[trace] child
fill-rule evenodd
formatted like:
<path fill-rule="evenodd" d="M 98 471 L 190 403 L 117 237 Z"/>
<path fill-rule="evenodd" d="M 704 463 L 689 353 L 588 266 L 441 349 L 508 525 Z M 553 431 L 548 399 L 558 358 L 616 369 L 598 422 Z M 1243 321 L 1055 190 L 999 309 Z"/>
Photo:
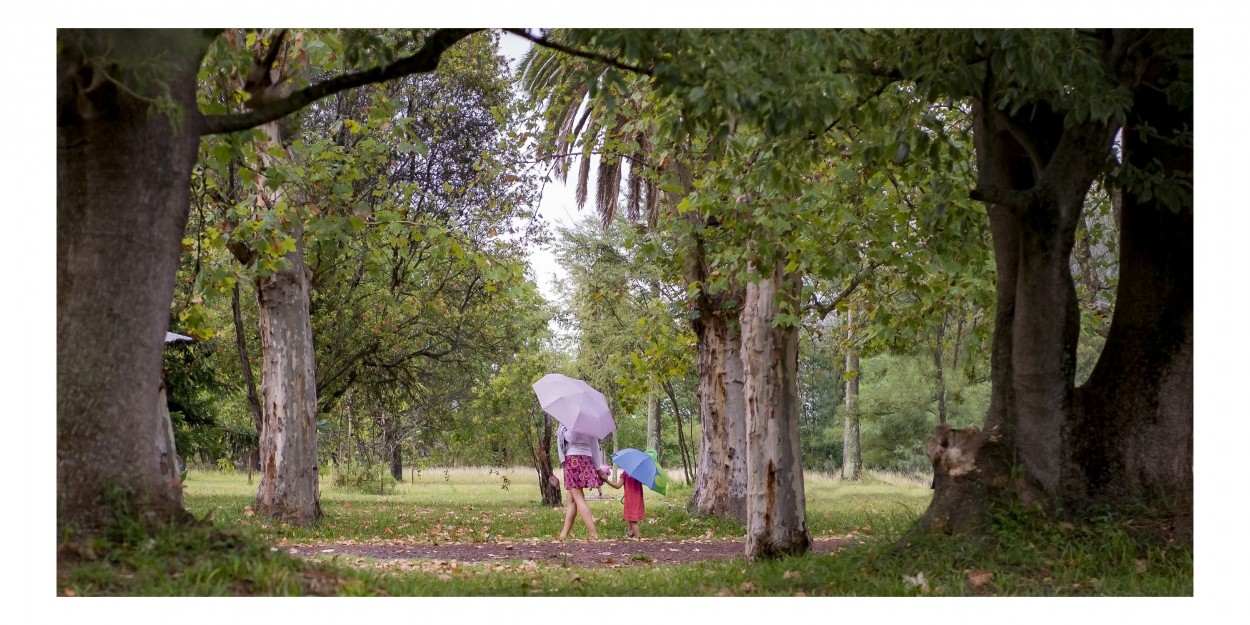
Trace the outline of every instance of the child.
<path fill-rule="evenodd" d="M 600 475 L 603 481 L 615 488 L 624 488 L 623 516 L 628 525 L 627 538 L 640 538 L 640 522 L 645 516 L 645 509 L 642 490 L 643 486 L 641 482 L 632 477 L 626 472 L 622 471 L 620 480 L 613 480 L 606 471 L 601 471 Z"/>

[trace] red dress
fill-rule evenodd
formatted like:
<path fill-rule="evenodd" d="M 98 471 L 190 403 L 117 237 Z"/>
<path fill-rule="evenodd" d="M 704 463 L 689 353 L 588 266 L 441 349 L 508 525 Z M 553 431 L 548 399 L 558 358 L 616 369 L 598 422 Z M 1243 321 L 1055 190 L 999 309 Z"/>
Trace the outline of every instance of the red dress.
<path fill-rule="evenodd" d="M 645 513 L 645 509 L 642 489 L 643 487 L 642 483 L 623 472 L 623 482 L 624 496 L 623 505 L 624 509 L 623 513 L 625 521 L 639 521 L 643 520 Z"/>

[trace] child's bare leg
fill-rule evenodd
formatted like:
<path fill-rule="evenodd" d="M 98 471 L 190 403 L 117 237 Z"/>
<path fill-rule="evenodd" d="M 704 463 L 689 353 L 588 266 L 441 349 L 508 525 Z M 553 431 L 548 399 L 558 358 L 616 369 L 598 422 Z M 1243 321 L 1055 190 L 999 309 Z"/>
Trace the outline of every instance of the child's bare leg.
<path fill-rule="evenodd" d="M 640 538 L 640 526 L 639 521 L 628 521 L 629 533 L 630 536 L 636 538 Z"/>

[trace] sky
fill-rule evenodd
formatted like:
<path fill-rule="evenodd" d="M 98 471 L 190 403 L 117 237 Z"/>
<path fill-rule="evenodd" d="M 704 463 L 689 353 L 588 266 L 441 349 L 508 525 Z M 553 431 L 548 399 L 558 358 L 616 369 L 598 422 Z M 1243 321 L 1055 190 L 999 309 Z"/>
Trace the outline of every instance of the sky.
<path fill-rule="evenodd" d="M 1133 622 L 1152 623 L 1199 618 L 1216 608 L 1245 608 L 1240 568 L 1246 552 L 1244 459 L 1250 416 L 1244 389 L 1248 375 L 1250 284 L 1246 239 L 1250 237 L 1250 215 L 1245 198 L 1244 147 L 1250 141 L 1243 106 L 1250 98 L 1243 75 L 1246 4 L 1200 0 L 1179 3 L 1145 0 L 1053 0 L 1041 3 L 895 1 L 874 3 L 818 3 L 784 0 L 759 4 L 634 0 L 627 10 L 596 8 L 570 1 L 531 3 L 502 0 L 442 3 L 435 10 L 418 4 L 358 0 L 347 5 L 320 0 L 255 2 L 220 0 L 209 5 L 145 0 L 130 1 L 123 12 L 115 3 L 66 0 L 55 3 L 9 3 L 3 11 L 10 28 L 0 41 L 5 53 L 8 97 L 0 99 L 4 151 L 0 152 L 6 243 L 0 247 L 0 394 L 10 443 L 0 458 L 7 483 L 3 531 L 15 541 L 9 554 L 12 566 L 0 568 L 0 593 L 9 612 L 20 615 L 28 608 L 57 617 L 154 622 L 191 605 L 179 598 L 111 601 L 54 598 L 56 387 L 56 232 L 55 29 L 59 27 L 230 27 L 246 24 L 308 26 L 543 26 L 698 26 L 805 27 L 838 26 L 967 26 L 1068 27 L 1076 25 L 1196 27 L 1197 93 L 1195 184 L 1197 250 L 1195 254 L 1195 471 L 1196 515 L 1195 600 L 1137 602 Z M 575 604 L 580 615 L 596 620 L 635 611 L 629 598 L 594 600 L 533 600 L 449 599 L 255 601 L 207 600 L 194 604 L 199 615 L 253 621 L 266 612 L 312 615 L 333 620 L 358 617 L 362 607 L 411 618 L 443 617 L 458 622 L 551 622 Z M 890 610 L 891 616 L 930 619 L 943 608 L 967 623 L 1027 605 L 1014 600 L 973 604 L 951 600 L 897 601 L 865 599 L 749 600 L 679 600 L 647 600 L 647 612 L 695 617 L 704 622 L 772 622 L 780 611 L 820 610 L 830 619 L 870 620 L 865 607 Z M 1055 621 L 1062 615 L 1122 619 L 1123 601 L 1075 600 L 1026 604 L 1044 608 L 1011 613 L 1012 622 Z M 550 185 L 539 210 L 552 225 L 579 217 L 571 196 Z M 538 254 L 533 259 L 541 286 L 561 270 Z"/>
<path fill-rule="evenodd" d="M 585 215 L 577 209 L 572 186 L 553 177 L 543 188 L 538 212 L 546 223 L 553 236 L 558 226 L 570 226 Z M 567 278 L 567 272 L 558 262 L 549 246 L 532 248 L 529 255 L 529 260 L 539 290 L 550 303 L 559 300 L 553 286 Z M 522 37 L 505 32 L 500 39 L 499 46 L 500 53 L 509 59 L 514 69 L 521 56 L 531 48 L 533 44 Z"/>

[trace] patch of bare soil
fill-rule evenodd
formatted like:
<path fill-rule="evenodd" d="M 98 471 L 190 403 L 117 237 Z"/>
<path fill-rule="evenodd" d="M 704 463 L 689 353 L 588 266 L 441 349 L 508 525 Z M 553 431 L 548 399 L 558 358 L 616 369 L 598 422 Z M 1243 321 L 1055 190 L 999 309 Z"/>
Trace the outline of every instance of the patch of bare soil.
<path fill-rule="evenodd" d="M 500 562 L 512 560 L 529 560 L 541 564 L 587 567 L 612 567 L 660 564 L 676 564 L 712 560 L 724 560 L 743 557 L 746 543 L 742 540 L 644 540 L 620 539 L 551 541 L 547 540 L 507 541 L 483 543 L 353 543 L 286 545 L 278 547 L 297 557 L 324 557 L 338 555 L 393 560 L 420 559 L 454 561 L 461 563 Z M 848 543 L 848 539 L 814 539 L 812 553 L 825 554 L 834 552 Z"/>

